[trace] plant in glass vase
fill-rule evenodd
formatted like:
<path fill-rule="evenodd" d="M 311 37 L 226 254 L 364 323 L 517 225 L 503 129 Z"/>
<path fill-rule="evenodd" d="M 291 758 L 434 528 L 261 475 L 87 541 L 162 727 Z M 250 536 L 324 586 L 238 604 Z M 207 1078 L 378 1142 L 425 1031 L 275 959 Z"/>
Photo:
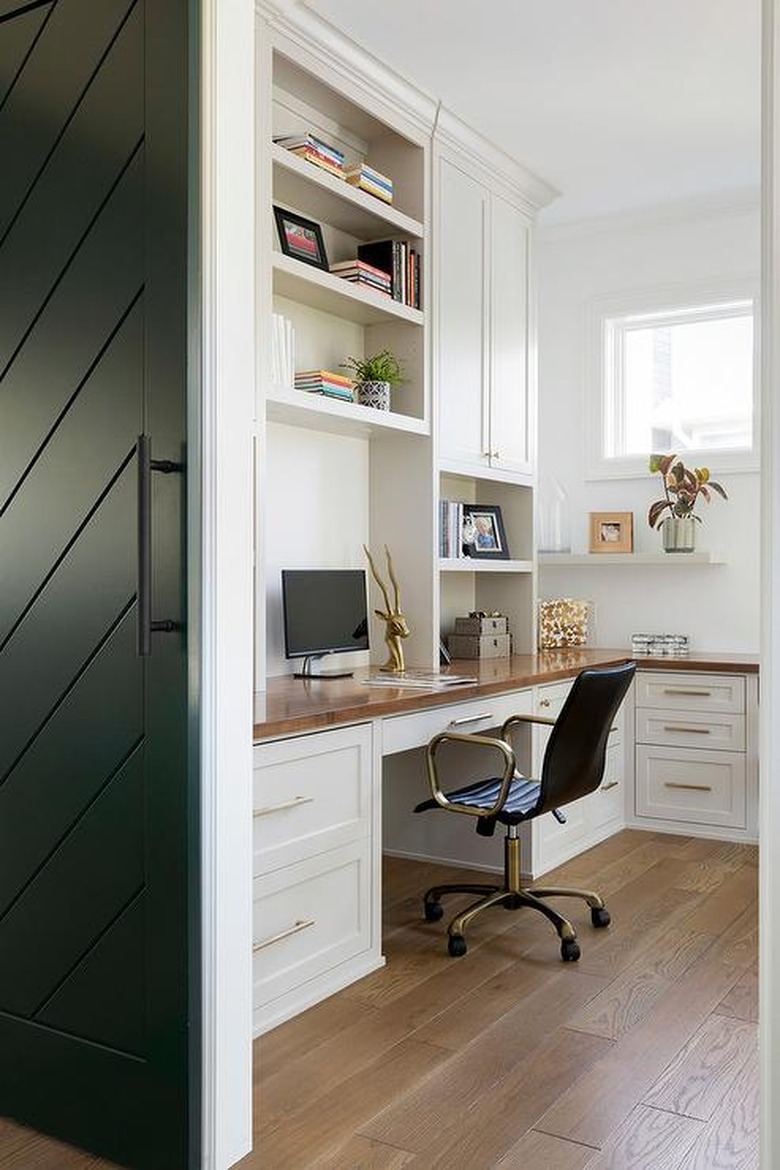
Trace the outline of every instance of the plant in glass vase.
<path fill-rule="evenodd" d="M 341 366 L 350 370 L 355 383 L 358 403 L 379 409 L 389 410 L 391 388 L 400 385 L 406 380 L 400 362 L 390 350 L 384 349 L 377 354 L 361 358 L 349 357 Z"/>
<path fill-rule="evenodd" d="M 692 552 L 695 546 L 695 523 L 701 523 L 701 518 L 693 511 L 700 498 L 709 504 L 713 492 L 727 500 L 727 493 L 720 484 L 710 479 L 709 468 L 688 469 L 675 454 L 669 455 L 652 454 L 649 461 L 650 472 L 661 474 L 664 491 L 664 497 L 651 503 L 648 513 L 648 523 L 652 528 L 661 530 L 664 550 L 668 552 Z"/>

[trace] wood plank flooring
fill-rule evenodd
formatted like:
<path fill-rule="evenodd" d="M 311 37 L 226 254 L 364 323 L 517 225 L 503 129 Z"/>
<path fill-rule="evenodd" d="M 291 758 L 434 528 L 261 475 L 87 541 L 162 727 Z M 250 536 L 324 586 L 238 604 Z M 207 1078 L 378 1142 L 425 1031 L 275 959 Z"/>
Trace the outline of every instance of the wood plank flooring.
<path fill-rule="evenodd" d="M 420 918 L 420 895 L 428 885 L 454 879 L 455 871 L 422 863 L 385 859 L 384 931 L 387 966 L 255 1042 L 255 1151 L 239 1165 L 245 1170 L 395 1170 L 399 1168 L 479 1170 L 758 1170 L 757 943 L 757 850 L 753 847 L 626 830 L 556 870 L 549 883 L 594 886 L 606 895 L 613 922 L 608 930 L 593 931 L 585 905 L 568 899 L 558 903 L 578 927 L 583 956 L 577 965 L 560 963 L 556 935 L 544 918 L 531 912 L 488 911 L 471 925 L 468 955 L 456 961 L 447 956 L 443 923 L 426 924 Z M 451 897 L 445 905 L 445 923 L 466 900 Z"/>
<path fill-rule="evenodd" d="M 443 923 L 425 924 L 420 917 L 420 894 L 434 882 L 454 880 L 457 871 L 419 863 L 386 859 L 384 925 L 387 966 L 258 1040 L 255 1047 L 255 1151 L 240 1163 L 242 1170 L 436 1170 L 758 1170 L 759 1077 L 757 1051 L 757 850 L 751 847 L 626 830 L 555 871 L 550 882 L 597 887 L 607 898 L 613 925 L 595 932 L 581 903 L 560 900 L 581 935 L 582 957 L 578 964 L 561 964 L 556 936 L 545 919 L 530 912 L 490 911 L 471 924 L 468 955 L 455 961 L 446 954 Z M 110 1164 L 0 1119 L 0 1170 L 111 1170 Z M 466 900 L 448 899 L 445 921 Z"/>

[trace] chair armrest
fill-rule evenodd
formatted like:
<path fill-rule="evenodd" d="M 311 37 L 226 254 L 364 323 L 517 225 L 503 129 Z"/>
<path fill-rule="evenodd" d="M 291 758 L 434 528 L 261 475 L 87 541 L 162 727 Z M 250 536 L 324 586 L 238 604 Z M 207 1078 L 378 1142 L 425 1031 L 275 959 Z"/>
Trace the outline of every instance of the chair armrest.
<path fill-rule="evenodd" d="M 516 769 L 515 755 L 510 745 L 504 739 L 446 731 L 434 736 L 426 747 L 426 762 L 429 782 L 433 799 L 443 808 L 479 817 L 495 816 L 505 804 Z M 469 745 L 492 750 L 503 757 L 504 770 L 500 789 L 494 805 L 489 809 L 476 809 L 449 799 L 440 784 L 436 754 L 441 744 L 446 742 L 461 742 Z"/>
<path fill-rule="evenodd" d="M 525 722 L 539 724 L 549 726 L 553 726 L 557 721 L 555 717 L 526 714 L 516 714 L 507 718 L 502 726 L 501 733 L 502 738 L 507 739 L 507 733 L 514 724 Z"/>

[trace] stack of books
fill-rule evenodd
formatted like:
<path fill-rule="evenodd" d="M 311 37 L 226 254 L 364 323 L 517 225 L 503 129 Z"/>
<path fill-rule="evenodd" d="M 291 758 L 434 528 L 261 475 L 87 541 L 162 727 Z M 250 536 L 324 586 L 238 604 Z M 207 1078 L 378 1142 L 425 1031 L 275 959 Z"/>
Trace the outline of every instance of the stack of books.
<path fill-rule="evenodd" d="M 330 265 L 330 272 L 341 278 L 371 289 L 387 296 L 392 297 L 392 279 L 389 273 L 358 259 L 354 259 L 340 262 Z"/>
<path fill-rule="evenodd" d="M 348 183 L 380 199 L 389 204 L 393 202 L 393 183 L 391 179 L 377 171 L 363 162 L 353 166 L 346 170 L 345 177 Z"/>
<path fill-rule="evenodd" d="M 369 264 L 391 276 L 391 294 L 393 299 L 409 306 L 419 309 L 421 304 L 420 285 L 420 254 L 404 240 L 383 240 L 358 245 L 358 259 Z"/>
<path fill-rule="evenodd" d="M 463 538 L 464 506 L 462 502 L 445 499 L 439 499 L 439 556 L 443 558 L 461 558 L 465 556 L 463 549 Z"/>
<path fill-rule="evenodd" d="M 344 161 L 345 157 L 341 151 L 308 132 L 301 135 L 276 137 L 274 142 L 295 154 L 309 161 L 331 173 L 341 178 L 345 177 Z"/>
<path fill-rule="evenodd" d="M 295 388 L 311 393 L 317 393 L 347 401 L 354 401 L 354 385 L 352 380 L 340 374 L 320 369 L 295 372 Z"/>

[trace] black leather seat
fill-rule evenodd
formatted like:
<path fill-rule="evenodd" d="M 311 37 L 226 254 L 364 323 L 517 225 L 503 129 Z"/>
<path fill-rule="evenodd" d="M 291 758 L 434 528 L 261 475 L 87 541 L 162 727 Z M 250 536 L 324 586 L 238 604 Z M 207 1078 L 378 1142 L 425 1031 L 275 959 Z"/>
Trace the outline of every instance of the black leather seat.
<path fill-rule="evenodd" d="M 541 899 L 550 896 L 582 897 L 590 908 L 593 926 L 606 927 L 611 919 L 600 896 L 594 891 L 549 887 L 521 887 L 519 825 L 548 812 L 565 821 L 560 808 L 597 790 L 603 777 L 608 736 L 616 714 L 633 679 L 636 663 L 630 662 L 619 666 L 584 670 L 576 678 L 557 719 L 528 715 L 512 715 L 503 725 L 500 739 L 447 731 L 432 738 L 427 748 L 426 759 L 432 797 L 415 806 L 415 813 L 439 808 L 476 818 L 477 833 L 493 836 L 497 822 L 506 826 L 503 885 L 459 884 L 433 887 L 423 896 L 426 921 L 438 921 L 443 915 L 441 897 L 449 893 L 474 893 L 482 896 L 450 922 L 448 929 L 448 953 L 456 957 L 466 953 L 465 928 L 474 916 L 490 906 L 502 904 L 513 910 L 525 906 L 540 911 L 553 923 L 561 940 L 561 957 L 569 962 L 581 957 L 575 931 L 571 923 Z M 443 743 L 461 742 L 501 757 L 503 773 L 448 792 L 443 789 L 437 755 Z M 552 725 L 538 781 L 524 776 L 517 769 L 511 738 L 513 729 L 526 722 Z"/>

